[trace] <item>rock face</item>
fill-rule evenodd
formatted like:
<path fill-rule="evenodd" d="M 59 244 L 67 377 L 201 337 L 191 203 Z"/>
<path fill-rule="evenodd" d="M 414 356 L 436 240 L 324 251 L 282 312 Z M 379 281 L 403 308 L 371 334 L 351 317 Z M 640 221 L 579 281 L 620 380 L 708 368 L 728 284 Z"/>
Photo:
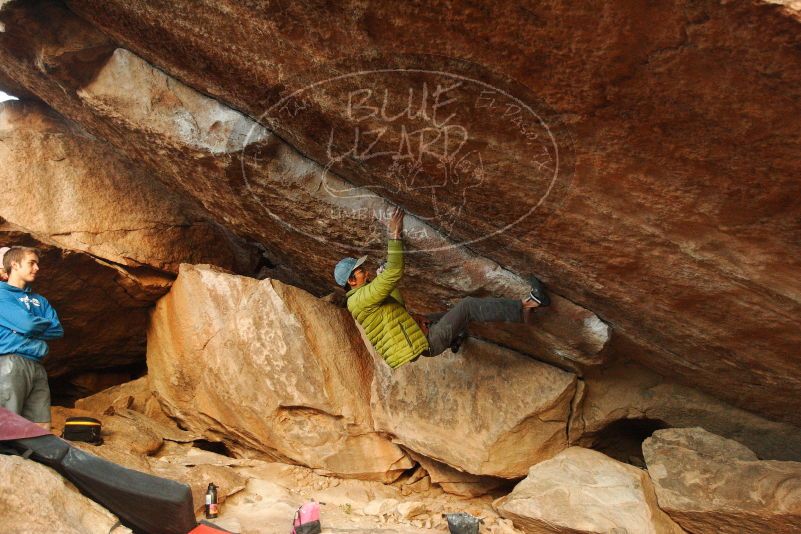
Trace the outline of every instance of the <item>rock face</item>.
<path fill-rule="evenodd" d="M 715 435 L 700 428 L 660 430 L 643 443 L 643 449 L 650 476 L 654 483 L 660 507 L 688 531 L 699 534 L 712 533 L 732 534 L 745 532 L 754 533 L 793 533 L 801 531 L 801 462 L 760 461 L 752 451 L 738 443 Z"/>
<path fill-rule="evenodd" d="M 169 294 L 158 302 L 148 333 L 148 380 L 168 413 L 191 430 L 247 456 L 246 448 L 345 476 L 390 480 L 413 464 L 396 444 L 470 475 L 461 481 L 458 477 L 439 477 L 447 483 L 483 484 L 483 476 L 511 478 L 523 476 L 532 464 L 550 457 L 567 447 L 567 421 L 578 390 L 575 375 L 487 343 L 470 339 L 459 353 L 421 360 L 393 371 L 367 347 L 348 312 L 274 280 L 259 281 L 222 273 L 207 267 L 183 266 Z"/>
<path fill-rule="evenodd" d="M 429 476 L 431 482 L 437 484 L 447 493 L 468 497 L 474 497 L 483 495 L 496 489 L 509 482 L 500 478 L 473 475 L 456 469 L 448 465 L 418 454 L 410 453 L 411 457 L 422 467 Z"/>
<path fill-rule="evenodd" d="M 218 502 L 224 503 L 228 497 L 244 488 L 246 481 L 236 470 L 226 467 L 246 465 L 252 460 L 238 460 L 194 447 L 200 436 L 181 430 L 160 412 L 148 416 L 142 412 L 120 407 L 125 401 L 125 393 L 138 393 L 141 401 L 144 382 L 140 380 L 114 387 L 79 403 L 83 407 L 73 409 L 58 407 L 52 409 L 53 434 L 61 434 L 67 417 L 78 416 L 94 417 L 101 421 L 103 444 L 97 445 L 73 441 L 73 446 L 128 468 L 187 484 L 191 489 L 196 512 L 201 513 L 205 502 L 204 495 L 210 481 L 218 485 Z M 133 402 L 132 406 L 140 410 L 151 411 L 151 406 Z"/>
<path fill-rule="evenodd" d="M 189 87 L 127 50 L 118 48 L 108 37 L 55 2 L 43 2 L 29 12 L 8 8 L 6 28 L 21 28 L 33 23 L 48 45 L 26 37 L 27 32 L 16 35 L 2 68 L 52 98 L 46 99 L 49 104 L 125 154 L 154 168 L 187 195 L 196 199 L 230 229 L 264 245 L 275 268 L 269 275 L 322 292 L 331 288 L 331 267 L 340 257 L 363 245 L 383 249 L 376 220 L 392 206 L 390 202 L 369 189 L 347 196 L 329 195 L 330 188 L 345 189 L 350 184 L 336 175 L 327 175 L 326 165 L 309 159 L 253 119 L 208 97 L 206 88 Z M 409 215 L 407 222 L 409 248 L 418 251 L 407 272 L 410 285 L 427 285 L 427 292 L 409 291 L 409 302 L 419 311 L 436 311 L 463 294 L 523 295 L 527 286 L 523 279 L 492 260 L 457 246 L 425 218 Z M 586 319 L 595 315 L 565 300 L 557 319 L 543 322 L 538 336 L 547 343 L 559 332 L 572 331 L 570 339 L 552 342 L 568 357 L 593 362 L 610 337 L 608 329 Z M 29 69 L 28 57 L 40 49 L 49 74 Z M 426 274 L 433 268 L 444 274 L 433 279 Z M 123 143 L 119 132 L 126 132 Z M 541 346 L 535 351 L 547 353 Z"/>
<path fill-rule="evenodd" d="M 224 441 L 229 448 L 247 455 L 260 450 L 262 454 L 357 478 L 392 480 L 413 464 L 397 446 L 371 428 L 369 401 L 372 363 L 347 312 L 320 301 L 304 291 L 271 280 L 259 281 L 218 272 L 210 268 L 182 265 L 173 289 L 155 307 L 148 333 L 148 364 L 150 382 L 168 413 L 193 431 L 213 441 Z"/>
<path fill-rule="evenodd" d="M 40 532 L 51 532 L 55 534 L 118 534 L 131 533 L 129 529 L 120 526 L 113 528 L 118 519 L 106 509 L 84 496 L 56 472 L 31 460 L 27 460 L 20 457 L 0 455 L 0 531 L 21 534 Z M 25 488 L 25 492 L 20 492 L 19 488 Z"/>
<path fill-rule="evenodd" d="M 19 188 L 20 173 L 8 172 L 2 233 L 8 243 L 39 243 L 67 268 L 40 287 L 74 323 L 64 346 L 55 345 L 51 371 L 129 361 L 141 355 L 144 309 L 167 289 L 176 265 L 185 260 L 237 265 L 237 246 L 221 256 L 218 242 L 235 243 L 215 222 L 264 249 L 267 274 L 321 294 L 331 288 L 331 267 L 343 255 L 384 254 L 382 221 L 393 204 L 406 208 L 406 300 L 415 311 L 436 312 L 465 295 L 521 296 L 531 270 L 542 276 L 554 293 L 554 306 L 537 312 L 533 326 L 511 330 L 491 324 L 473 331 L 496 345 L 475 343 L 462 354 L 421 362 L 390 378 L 362 351 L 347 317 L 329 312 L 334 329 L 317 333 L 321 304 L 293 297 L 282 284 L 226 280 L 233 294 L 293 311 L 287 317 L 235 316 L 241 302 L 204 287 L 200 301 L 223 302 L 227 319 L 194 307 L 187 295 L 167 298 L 153 325 L 156 387 L 171 411 L 212 440 L 228 435 L 229 445 L 355 476 L 390 478 L 410 463 L 398 444 L 472 475 L 514 477 L 568 445 L 567 436 L 589 446 L 615 419 L 644 419 L 665 425 L 697 423 L 744 441 L 765 458 L 794 459 L 798 431 L 737 412 L 678 384 L 686 384 L 783 424 L 801 426 L 801 412 L 792 409 L 801 393 L 801 277 L 801 171 L 797 133 L 801 124 L 801 52 L 797 3 L 679 1 L 635 6 L 591 0 L 521 6 L 511 1 L 428 6 L 382 2 L 292 6 L 180 0 L 156 7 L 141 1 L 39 0 L 0 3 L 0 86 L 18 87 L 20 96 L 41 100 L 69 122 L 20 111 L 4 114 L 8 168 L 35 162 L 36 195 Z M 642 373 L 628 396 L 615 397 L 631 378 L 597 366 L 633 358 L 665 378 Z M 519 413 L 505 412 L 496 420 L 483 412 L 511 386 Z M 343 370 L 317 339 L 330 335 L 358 366 Z M 248 352 L 245 393 L 232 390 L 241 352 Z M 564 374 L 507 350 L 513 349 L 573 372 Z M 587 376 L 590 403 L 579 408 L 583 383 L 573 375 Z M 189 365 L 207 356 L 218 366 L 209 371 Z M 437 430 L 465 436 L 454 449 Z M 85 205 L 100 211 L 95 222 L 75 208 Z M 538 392 L 530 404 L 519 400 L 528 387 Z M 511 451 L 519 432 L 529 449 Z M 494 364 L 491 373 L 475 362 L 481 357 Z M 272 324 L 263 338 L 254 325 Z M 289 375 L 286 364 L 310 373 Z M 276 393 L 268 400 L 257 397 L 262 389 Z M 570 413 L 579 414 L 563 437 Z M 267 347 L 282 358 L 264 358 Z M 462 397 L 445 388 L 454 382 Z M 446 417 L 458 412 L 461 426 Z M 373 463 L 360 465 L 367 450 Z"/>
<path fill-rule="evenodd" d="M 392 371 L 385 365 L 377 365 L 372 394 L 373 416 L 377 430 L 391 434 L 397 442 L 419 453 L 471 474 L 511 478 L 524 476 L 530 466 L 553 455 L 567 447 L 566 427 L 577 386 L 575 375 L 488 343 L 471 339 L 464 343 L 458 354 L 446 353 L 435 358 L 423 358 Z"/>
<path fill-rule="evenodd" d="M 121 46 L 199 91 L 258 119 L 290 143 L 254 143 L 246 158 L 254 167 L 271 157 L 273 174 L 249 168 L 245 179 L 219 161 L 184 156 L 185 167 L 197 162 L 219 178 L 211 191 L 200 172 L 168 173 L 227 221 L 264 242 L 282 266 L 304 266 L 307 288 L 320 289 L 342 249 L 310 246 L 309 234 L 350 247 L 371 241 L 367 223 L 354 216 L 320 215 L 312 191 L 321 189 L 318 168 L 402 205 L 452 242 L 469 242 L 474 254 L 519 275 L 535 268 L 557 292 L 615 325 L 615 334 L 640 347 L 633 356 L 647 365 L 749 409 L 799 424 L 801 415 L 786 408 L 801 392 L 799 361 L 801 295 L 798 233 L 801 216 L 798 146 L 801 76 L 797 10 L 761 1 L 656 3 L 645 6 L 589 1 L 523 7 L 512 1 L 420 7 L 387 2 L 289 7 L 181 0 L 155 9 L 148 2 L 72 0 L 67 5 L 87 21 L 48 11 L 49 3 L 10 3 L 3 11 L 2 70 L 59 110 L 116 145 L 143 151 L 144 128 L 113 130 L 135 119 L 127 105 L 114 106 L 77 98 Z M 477 271 L 457 273 L 457 263 L 437 263 L 422 254 L 415 268 L 432 268 L 447 285 L 415 284 L 413 301 L 435 309 L 460 292 L 496 289 Z M 443 175 L 436 164 L 446 164 L 445 131 L 462 156 L 464 179 L 434 192 L 416 185 L 413 170 L 393 167 L 391 155 L 414 155 L 428 181 Z M 337 75 L 381 69 L 393 70 L 385 77 L 342 79 L 271 110 L 281 97 Z M 174 152 L 192 153 L 168 140 L 151 138 L 163 151 L 148 157 L 154 166 L 175 167 Z M 433 117 L 434 91 L 457 84 L 448 75 L 396 74 L 408 67 L 461 76 L 465 83 L 439 96 L 440 114 Z M 272 188 L 281 172 L 297 189 L 291 198 L 307 215 L 293 211 Z M 281 156 L 294 149 L 310 158 L 306 167 Z M 339 201 L 365 209 L 367 220 L 374 205 L 351 198 Z M 429 87 L 426 113 L 420 111 L 424 83 Z M 288 224 L 276 230 L 265 210 Z M 404 114 L 412 89 L 414 106 Z M 554 183 L 541 205 L 543 188 Z M 430 133 L 430 150 L 420 131 Z"/>
<path fill-rule="evenodd" d="M 567 532 L 577 534 L 678 534 L 684 532 L 657 505 L 653 487 L 646 473 L 640 469 L 615 461 L 595 451 L 572 446 L 553 458 L 532 467 L 524 480 L 516 486 L 512 493 L 496 502 L 496 508 L 502 516 L 512 519 L 516 527 L 527 533 L 544 534 Z"/>
<path fill-rule="evenodd" d="M 120 407 L 129 404 L 137 410 L 147 409 L 147 381 L 142 379 L 94 395 L 80 404 L 88 410 L 53 408 L 54 431 L 59 432 L 67 416 L 87 415 L 99 418 L 103 423 L 104 444 L 98 446 L 77 443 L 73 445 L 123 465 L 190 485 L 197 510 L 201 514 L 207 484 L 212 481 L 218 486 L 218 497 L 223 504 L 215 524 L 235 532 L 285 533 L 287 524 L 299 506 L 311 498 L 321 503 L 324 523 L 327 530 L 369 534 L 382 533 L 428 533 L 446 528 L 442 513 L 453 510 L 454 500 L 438 490 L 430 491 L 416 487 L 411 495 L 405 484 L 340 478 L 305 467 L 252 459 L 235 458 L 200 449 L 210 444 L 200 441 L 179 442 L 188 435 L 169 423 L 161 424 L 142 413 Z M 482 532 L 489 534 L 515 534 L 510 521 L 498 518 L 487 499 L 460 499 L 459 507 L 484 518 Z M 161 447 L 141 455 L 134 455 L 131 444 L 139 446 L 152 439 L 153 432 L 164 440 Z M 419 468 L 403 477 L 410 482 L 424 469 Z M 14 492 L 25 496 L 24 488 L 12 488 Z M 415 484 L 429 480 L 418 476 Z"/>
<path fill-rule="evenodd" d="M 744 410 L 733 407 L 709 395 L 671 381 L 633 362 L 621 362 L 600 370 L 587 373 L 583 378 L 586 385 L 582 403 L 571 420 L 570 438 L 572 444 L 590 448 L 603 447 L 605 441 L 617 438 L 624 447 L 626 427 L 631 431 L 630 439 L 634 454 L 640 455 L 641 441 L 657 428 L 700 426 L 718 435 L 735 440 L 747 446 L 763 459 L 801 461 L 801 429 L 793 425 L 766 420 Z"/>
<path fill-rule="evenodd" d="M 29 100 L 38 100 L 38 97 L 13 80 L 7 77 L 4 73 L 0 72 L 0 91 L 2 91 L 9 95 L 22 99 Z"/>
<path fill-rule="evenodd" d="M 180 262 L 215 264 L 235 272 L 249 271 L 253 263 L 246 250 L 196 206 L 169 189 L 145 170 L 122 158 L 105 143 L 69 124 L 42 105 L 16 101 L 0 103 L 0 180 L 3 184 L 0 194 L 0 217 L 63 249 L 84 252 L 112 264 L 130 268 L 145 267 L 175 273 Z"/>
<path fill-rule="evenodd" d="M 117 412 L 129 409 L 140 413 L 154 420 L 166 423 L 172 423 L 163 412 L 159 403 L 152 391 L 147 376 L 133 381 L 111 387 L 93 395 L 76 401 L 75 408 L 100 413 L 110 410 Z"/>
<path fill-rule="evenodd" d="M 89 366 L 97 368 L 121 365 L 144 359 L 147 308 L 168 289 L 180 260 L 205 261 L 242 273 L 253 269 L 254 254 L 200 211 L 138 167 L 117 155 L 108 145 L 67 122 L 39 103 L 11 101 L 0 104 L 0 216 L 0 241 L 3 245 L 22 244 L 43 248 L 42 271 L 35 289 L 45 295 L 60 315 L 67 334 L 64 339 L 52 343 L 47 365 L 52 376 Z"/>

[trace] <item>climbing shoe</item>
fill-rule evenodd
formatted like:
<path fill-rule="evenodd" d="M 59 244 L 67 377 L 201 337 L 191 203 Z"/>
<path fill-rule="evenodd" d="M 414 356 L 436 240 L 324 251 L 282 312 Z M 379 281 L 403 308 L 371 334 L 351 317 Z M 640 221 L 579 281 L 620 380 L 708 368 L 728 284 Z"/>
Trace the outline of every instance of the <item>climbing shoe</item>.
<path fill-rule="evenodd" d="M 454 354 L 459 352 L 461 346 L 463 342 L 467 336 L 467 332 L 462 332 L 456 336 L 451 343 L 450 349 Z"/>
<path fill-rule="evenodd" d="M 544 307 L 549 306 L 551 301 L 545 290 L 544 284 L 537 278 L 531 275 L 528 279 L 531 285 L 531 290 L 527 298 L 538 303 L 540 307 Z"/>

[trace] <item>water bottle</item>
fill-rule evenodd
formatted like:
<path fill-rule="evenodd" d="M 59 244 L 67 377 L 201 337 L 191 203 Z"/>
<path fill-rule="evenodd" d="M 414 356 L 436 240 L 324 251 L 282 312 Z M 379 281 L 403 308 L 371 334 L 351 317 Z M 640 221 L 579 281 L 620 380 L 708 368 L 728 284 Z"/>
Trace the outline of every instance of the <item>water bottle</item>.
<path fill-rule="evenodd" d="M 207 491 L 205 495 L 205 515 L 207 519 L 217 518 L 219 509 L 217 488 L 212 481 L 211 483 L 209 483 Z"/>

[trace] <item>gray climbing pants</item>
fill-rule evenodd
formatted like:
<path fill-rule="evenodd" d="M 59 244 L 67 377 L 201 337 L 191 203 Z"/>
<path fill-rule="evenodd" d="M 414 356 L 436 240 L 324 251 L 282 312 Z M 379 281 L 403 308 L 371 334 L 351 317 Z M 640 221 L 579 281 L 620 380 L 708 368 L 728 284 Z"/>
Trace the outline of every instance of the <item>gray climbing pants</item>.
<path fill-rule="evenodd" d="M 44 423 L 51 421 L 50 406 L 50 392 L 47 375 L 44 366 L 40 363 L 16 354 L 0 355 L 0 406 L 25 418 L 38 423 Z"/>
<path fill-rule="evenodd" d="M 520 300 L 500 298 L 483 298 L 467 297 L 459 302 L 450 310 L 444 314 L 429 327 L 429 331 L 427 336 L 430 348 L 423 356 L 435 356 L 447 350 L 459 335 L 467 330 L 468 324 L 473 321 L 478 322 L 522 322 L 522 304 Z"/>

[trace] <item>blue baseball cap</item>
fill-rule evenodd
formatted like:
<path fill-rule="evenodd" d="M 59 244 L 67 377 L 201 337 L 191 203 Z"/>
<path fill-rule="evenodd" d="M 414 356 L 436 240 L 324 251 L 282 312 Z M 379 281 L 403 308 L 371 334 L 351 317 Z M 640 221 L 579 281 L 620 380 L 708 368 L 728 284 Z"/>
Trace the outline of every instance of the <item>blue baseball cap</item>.
<path fill-rule="evenodd" d="M 366 255 L 357 259 L 355 258 L 347 257 L 339 261 L 335 267 L 334 272 L 334 276 L 336 283 L 340 286 L 344 286 L 347 282 L 353 270 L 360 266 L 367 260 L 368 256 Z"/>

